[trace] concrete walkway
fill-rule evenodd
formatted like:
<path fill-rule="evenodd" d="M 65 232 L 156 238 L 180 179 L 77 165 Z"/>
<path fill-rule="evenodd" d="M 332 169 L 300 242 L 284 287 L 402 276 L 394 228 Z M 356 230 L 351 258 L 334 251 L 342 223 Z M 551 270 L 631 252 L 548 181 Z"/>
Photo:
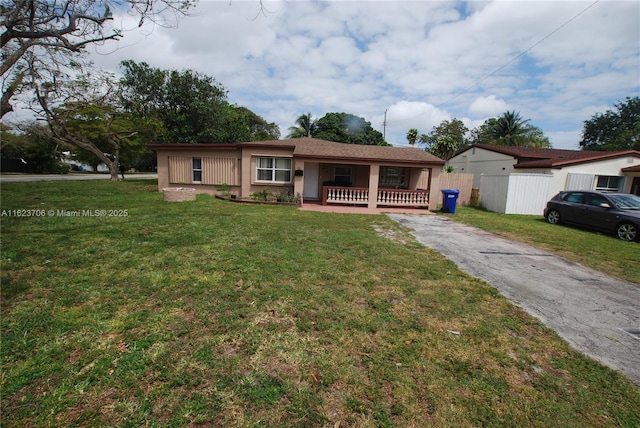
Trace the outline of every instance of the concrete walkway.
<path fill-rule="evenodd" d="M 583 353 L 624 374 L 640 387 L 640 286 L 611 277 L 600 272 L 587 268 L 528 245 L 514 242 L 485 231 L 455 222 L 448 217 L 432 215 L 389 214 L 390 218 L 409 228 L 418 241 L 442 254 L 468 273 L 487 282 L 513 303 L 539 319 L 546 325 L 554 330 L 573 347 Z M 640 260 L 640 243 L 637 254 Z"/>

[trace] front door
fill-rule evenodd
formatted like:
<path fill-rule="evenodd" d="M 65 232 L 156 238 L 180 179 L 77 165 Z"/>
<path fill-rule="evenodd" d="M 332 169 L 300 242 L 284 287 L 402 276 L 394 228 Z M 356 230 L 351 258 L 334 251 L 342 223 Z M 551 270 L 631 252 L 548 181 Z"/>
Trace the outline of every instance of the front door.
<path fill-rule="evenodd" d="M 313 163 L 305 162 L 304 167 L 304 182 L 303 199 L 318 199 L 318 191 L 319 163 Z"/>

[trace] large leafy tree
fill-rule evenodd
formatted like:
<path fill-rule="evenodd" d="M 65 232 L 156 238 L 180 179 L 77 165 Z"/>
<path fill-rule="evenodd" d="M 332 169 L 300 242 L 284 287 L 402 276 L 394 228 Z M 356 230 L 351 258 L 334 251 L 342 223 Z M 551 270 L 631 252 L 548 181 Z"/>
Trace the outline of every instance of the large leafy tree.
<path fill-rule="evenodd" d="M 450 159 L 457 151 L 467 146 L 468 142 L 466 136 L 469 130 L 461 120 L 455 118 L 451 121 L 445 120 L 438 125 L 433 127 L 430 133 L 420 135 L 419 142 L 425 145 L 425 150 L 430 152 L 436 156 L 446 160 Z"/>
<path fill-rule="evenodd" d="M 164 133 L 158 136 L 158 143 L 210 143 L 223 142 L 225 119 L 228 115 L 226 96 L 227 92 L 223 86 L 210 77 L 191 70 L 179 71 L 154 68 L 144 62 L 140 63 L 129 60 L 121 62 L 123 70 L 121 101 L 126 110 L 139 117 L 156 118 L 163 124 Z"/>
<path fill-rule="evenodd" d="M 476 144 L 490 144 L 520 147 L 551 148 L 550 142 L 541 129 L 528 123 L 530 119 L 523 119 L 518 112 L 512 111 L 506 111 L 501 117 L 487 119 L 484 123 L 477 128 L 471 131 L 471 143 Z"/>
<path fill-rule="evenodd" d="M 449 136 L 445 136 L 436 140 L 431 146 L 428 151 L 434 155 L 442 159 L 447 160 L 451 159 L 459 149 L 459 147 L 455 139 Z"/>
<path fill-rule="evenodd" d="M 311 113 L 307 113 L 299 116 L 296 120 L 296 126 L 288 127 L 289 133 L 286 137 L 290 139 L 294 138 L 311 137 L 315 127 L 315 121 L 313 121 Z"/>
<path fill-rule="evenodd" d="M 81 64 L 83 50 L 90 45 L 119 39 L 124 35 L 119 21 L 113 19 L 113 11 L 121 10 L 138 18 L 140 26 L 147 20 L 158 22 L 164 25 L 172 25 L 166 18 L 185 13 L 195 4 L 195 0 L 0 0 L 0 20 L 2 27 L 0 38 L 0 45 L 2 49 L 0 70 L 4 83 L 0 107 L 0 117 L 13 110 L 12 99 L 16 93 L 44 82 L 60 82 L 64 76 L 68 64 Z M 174 12 L 173 16 L 164 12 Z"/>
<path fill-rule="evenodd" d="M 278 139 L 280 135 L 278 125 L 268 122 L 247 108 L 232 105 L 228 102 L 226 89 L 212 77 L 190 70 L 179 71 L 154 68 L 147 64 L 128 60 L 121 63 L 124 75 L 120 82 L 122 86 L 121 101 L 127 111 L 139 117 L 150 119 L 156 119 L 162 123 L 164 132 L 156 138 L 156 142 L 163 143 L 227 143 L 256 140 Z"/>
<path fill-rule="evenodd" d="M 584 150 L 619 151 L 624 150 L 640 150 L 640 97 L 627 97 L 625 102 L 620 102 L 614 105 L 615 108 L 608 110 L 604 113 L 595 114 L 591 119 L 584 122 L 583 135 L 580 144 Z"/>
<path fill-rule="evenodd" d="M 316 138 L 339 142 L 352 144 L 373 145 L 389 145 L 385 141 L 383 135 L 372 127 L 370 123 L 361 117 L 346 113 L 328 113 L 315 122 L 315 126 L 314 137 Z"/>
<path fill-rule="evenodd" d="M 221 138 L 226 142 L 242 142 L 251 141 L 274 140 L 279 139 L 280 133 L 278 125 L 274 123 L 269 123 L 263 118 L 249 109 L 245 107 L 229 104 L 227 107 L 226 118 L 224 118 L 225 127 L 225 131 Z"/>
<path fill-rule="evenodd" d="M 146 146 L 162 129 L 162 125 L 156 121 L 134 116 L 124 111 L 115 104 L 104 103 L 100 104 L 88 104 L 78 103 L 69 105 L 65 104 L 61 107 L 66 117 L 66 127 L 72 135 L 82 136 L 90 141 L 108 157 L 117 162 L 118 166 L 128 168 L 135 167 L 142 163 L 150 151 Z M 94 155 L 94 153 L 75 145 L 76 160 L 91 165 L 95 170 L 102 160 Z"/>
<path fill-rule="evenodd" d="M 106 73 L 90 74 L 81 75 L 76 79 L 55 84 L 46 82 L 33 86 L 37 102 L 31 106 L 39 117 L 45 118 L 52 138 L 59 144 L 71 146 L 90 152 L 109 168 L 112 181 L 117 181 L 120 164 L 120 155 L 123 147 L 133 143 L 132 139 L 138 136 L 148 125 L 120 107 L 117 83 L 112 75 Z"/>

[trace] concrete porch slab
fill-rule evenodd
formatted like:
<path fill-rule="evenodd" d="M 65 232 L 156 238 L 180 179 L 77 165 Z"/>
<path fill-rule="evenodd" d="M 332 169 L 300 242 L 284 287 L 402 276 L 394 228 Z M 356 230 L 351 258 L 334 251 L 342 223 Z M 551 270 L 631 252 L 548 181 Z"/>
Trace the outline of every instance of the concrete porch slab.
<path fill-rule="evenodd" d="M 340 205 L 333 204 L 331 205 L 323 205 L 319 203 L 309 203 L 307 202 L 298 208 L 304 211 L 311 211 L 333 213 L 365 214 L 382 214 L 386 213 L 395 214 L 421 214 L 428 215 L 435 214 L 427 209 L 421 208 L 384 207 L 372 209 L 360 206 Z"/>

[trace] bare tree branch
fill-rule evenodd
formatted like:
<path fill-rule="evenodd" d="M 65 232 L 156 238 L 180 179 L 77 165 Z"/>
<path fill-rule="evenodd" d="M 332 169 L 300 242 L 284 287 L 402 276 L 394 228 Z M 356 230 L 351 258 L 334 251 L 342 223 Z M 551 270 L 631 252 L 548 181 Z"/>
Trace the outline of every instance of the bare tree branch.
<path fill-rule="evenodd" d="M 78 22 L 81 20 L 86 20 L 102 26 L 105 21 L 113 19 L 110 17 L 106 17 L 97 18 L 89 15 L 79 14 L 74 14 L 68 16 L 69 22 L 67 28 L 55 29 L 49 29 L 24 31 L 16 30 L 14 26 L 7 26 L 7 30 L 0 36 L 0 48 L 5 46 L 10 41 L 15 38 L 26 39 L 38 39 L 54 37 L 64 41 L 66 45 L 71 46 L 77 45 L 63 37 L 78 30 Z"/>
<path fill-rule="evenodd" d="M 8 85 L 7 89 L 3 91 L 2 97 L 0 103 L 0 117 L 4 116 L 7 113 L 13 111 L 13 107 L 9 102 L 11 98 L 12 98 L 24 79 L 25 75 L 23 71 L 22 73 L 17 73 L 13 81 Z"/>
<path fill-rule="evenodd" d="M 13 110 L 11 99 L 20 89 L 5 82 L 23 82 L 16 77 L 27 67 L 26 54 L 33 52 L 42 57 L 41 64 L 46 69 L 50 70 L 62 67 L 71 56 L 81 54 L 86 46 L 111 40 L 119 40 L 122 36 L 122 29 L 113 26 L 112 10 L 122 10 L 126 6 L 130 6 L 129 15 L 139 16 L 140 25 L 147 20 L 175 26 L 176 15 L 184 15 L 198 0 L 0 0 L 0 46 L 2 50 L 0 57 L 0 73 L 3 77 L 2 116 Z M 174 16 L 167 22 L 165 12 L 173 12 Z M 17 74 L 11 79 L 7 78 L 10 73 Z M 31 77 L 36 78 L 37 72 Z"/>

